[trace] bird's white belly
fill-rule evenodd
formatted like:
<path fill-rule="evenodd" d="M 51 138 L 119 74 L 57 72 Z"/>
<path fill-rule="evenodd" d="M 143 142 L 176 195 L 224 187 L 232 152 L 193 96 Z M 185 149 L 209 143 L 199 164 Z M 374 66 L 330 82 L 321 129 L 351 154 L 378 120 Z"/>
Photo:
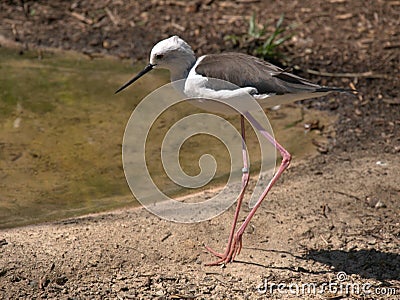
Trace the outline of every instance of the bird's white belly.
<path fill-rule="evenodd" d="M 218 101 L 205 99 L 191 99 L 193 100 L 188 100 L 189 103 L 206 111 L 221 114 L 227 115 L 231 115 L 240 114 L 237 111 L 228 105 Z"/>

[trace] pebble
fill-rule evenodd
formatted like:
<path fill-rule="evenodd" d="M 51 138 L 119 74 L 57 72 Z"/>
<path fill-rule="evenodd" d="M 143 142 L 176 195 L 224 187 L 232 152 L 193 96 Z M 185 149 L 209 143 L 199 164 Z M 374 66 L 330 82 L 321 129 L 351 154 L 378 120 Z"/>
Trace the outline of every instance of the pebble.
<path fill-rule="evenodd" d="M 375 204 L 375 208 L 379 209 L 380 208 L 386 208 L 386 206 L 381 200 L 377 200 L 379 201 Z"/>

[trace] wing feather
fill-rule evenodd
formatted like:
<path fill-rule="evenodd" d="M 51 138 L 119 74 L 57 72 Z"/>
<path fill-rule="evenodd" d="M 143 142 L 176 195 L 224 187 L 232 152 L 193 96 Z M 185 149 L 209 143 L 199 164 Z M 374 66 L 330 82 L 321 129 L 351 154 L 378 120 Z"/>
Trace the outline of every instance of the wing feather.
<path fill-rule="evenodd" d="M 232 83 L 240 87 L 255 87 L 260 94 L 279 94 L 310 92 L 315 92 L 322 88 L 322 87 L 298 76 L 287 72 L 279 67 L 255 57 L 249 55 L 238 53 L 223 53 L 221 54 L 213 54 L 204 56 L 195 69 L 196 73 L 206 77 L 214 78 L 224 80 Z"/>

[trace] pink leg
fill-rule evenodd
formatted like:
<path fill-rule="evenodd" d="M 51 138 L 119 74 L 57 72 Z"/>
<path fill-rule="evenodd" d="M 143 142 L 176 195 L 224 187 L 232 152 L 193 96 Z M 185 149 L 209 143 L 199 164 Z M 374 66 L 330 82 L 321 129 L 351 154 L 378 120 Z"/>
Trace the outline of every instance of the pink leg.
<path fill-rule="evenodd" d="M 267 140 L 271 142 L 274 146 L 281 154 L 283 159 L 280 166 L 278 170 L 274 175 L 272 179 L 248 215 L 243 223 L 239 228 L 235 235 L 233 233 L 236 226 L 237 218 L 240 208 L 241 202 L 243 195 L 239 199 L 237 208 L 235 214 L 234 225 L 232 229 L 226 252 L 222 255 L 219 255 L 213 251 L 211 252 L 222 258 L 221 259 L 209 265 L 214 265 L 223 263 L 227 263 L 233 261 L 236 256 L 240 253 L 242 246 L 242 236 L 246 228 L 250 222 L 256 211 L 259 207 L 266 196 L 272 187 L 276 182 L 284 171 L 289 165 L 291 160 L 291 156 L 289 152 L 274 139 L 252 116 L 249 112 L 246 112 L 245 115 L 249 121 Z M 242 189 L 243 194 L 245 189 Z M 231 239 L 233 234 L 233 240 Z"/>
<path fill-rule="evenodd" d="M 274 185 L 281 175 L 289 165 L 291 160 L 291 156 L 289 152 L 274 139 L 256 120 L 252 117 L 250 113 L 246 112 L 245 115 L 248 119 L 266 139 L 270 141 L 274 146 L 282 155 L 282 161 L 280 166 L 277 172 L 276 172 L 266 188 L 248 215 L 243 223 L 239 228 L 234 237 L 233 243 L 239 243 L 240 247 L 238 248 L 239 252 L 241 247 L 242 241 L 242 236 L 244 232 L 250 221 L 266 196 L 272 187 Z"/>
<path fill-rule="evenodd" d="M 240 194 L 238 199 L 233 222 L 228 240 L 228 243 L 225 252 L 222 254 L 215 251 L 206 245 L 207 250 L 214 255 L 220 258 L 220 259 L 216 261 L 211 263 L 207 263 L 206 265 L 218 265 L 218 264 L 230 262 L 234 258 L 230 254 L 235 231 L 241 205 L 246 188 L 248 184 L 249 178 L 249 170 L 247 157 L 247 153 L 245 139 L 245 129 L 244 118 L 241 114 L 241 127 L 242 143 L 243 165 L 242 186 Z"/>

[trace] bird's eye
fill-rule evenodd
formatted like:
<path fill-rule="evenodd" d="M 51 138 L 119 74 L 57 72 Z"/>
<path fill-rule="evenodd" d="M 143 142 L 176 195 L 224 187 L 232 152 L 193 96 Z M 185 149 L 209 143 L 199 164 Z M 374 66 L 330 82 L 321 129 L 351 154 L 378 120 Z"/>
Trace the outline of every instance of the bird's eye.
<path fill-rule="evenodd" d="M 165 56 L 162 54 L 156 54 L 155 57 L 158 61 L 159 60 L 163 58 Z"/>

